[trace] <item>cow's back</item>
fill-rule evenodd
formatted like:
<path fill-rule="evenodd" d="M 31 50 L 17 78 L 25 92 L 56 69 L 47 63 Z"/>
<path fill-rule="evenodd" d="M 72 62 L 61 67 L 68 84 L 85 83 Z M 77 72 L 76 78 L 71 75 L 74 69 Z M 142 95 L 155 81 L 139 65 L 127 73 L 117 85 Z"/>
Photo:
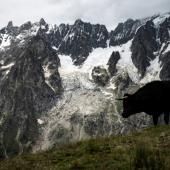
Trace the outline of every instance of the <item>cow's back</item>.
<path fill-rule="evenodd" d="M 170 81 L 154 81 L 152 82 L 147 84 L 138 90 L 135 94 L 135 95 L 142 96 L 153 96 L 151 97 L 160 95 L 163 96 L 161 95 L 168 96 L 166 95 L 170 94 Z"/>
<path fill-rule="evenodd" d="M 147 84 L 141 88 L 134 94 L 134 98 L 139 101 L 148 108 L 151 109 L 162 111 L 170 111 L 170 104 L 169 100 L 170 94 L 170 81 L 154 81 L 152 82 Z"/>

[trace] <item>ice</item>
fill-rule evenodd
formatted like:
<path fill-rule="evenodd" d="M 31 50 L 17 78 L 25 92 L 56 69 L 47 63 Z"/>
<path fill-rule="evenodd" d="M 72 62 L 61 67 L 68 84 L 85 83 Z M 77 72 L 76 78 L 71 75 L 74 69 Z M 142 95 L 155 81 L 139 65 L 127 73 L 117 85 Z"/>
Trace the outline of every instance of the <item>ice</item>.
<path fill-rule="evenodd" d="M 110 57 L 113 51 L 117 49 L 117 47 L 109 47 L 105 48 L 98 48 L 93 50 L 89 55 L 87 59 L 82 66 L 81 69 L 84 72 L 91 72 L 92 69 L 96 66 L 103 66 L 107 68 L 107 64 Z"/>
<path fill-rule="evenodd" d="M 58 51 L 58 48 L 54 46 L 52 46 L 53 49 L 57 51 Z"/>
<path fill-rule="evenodd" d="M 117 46 L 104 48 L 97 48 L 92 50 L 94 51 L 91 52 L 86 60 L 82 66 L 75 66 L 70 56 L 64 55 L 59 55 L 61 66 L 59 69 L 61 76 L 64 74 L 64 75 L 69 74 L 76 72 L 89 73 L 90 76 L 92 71 L 92 69 L 96 66 L 102 66 L 107 69 L 108 67 L 107 63 L 113 51 L 119 51 L 121 58 L 118 63 L 117 65 L 118 69 L 122 69 L 127 71 L 131 79 L 135 82 L 139 81 L 139 75 L 136 68 L 132 62 L 131 55 L 131 51 L 130 49 L 132 42 L 131 40 L 125 44 L 121 46 Z M 91 75 L 90 77 L 91 80 Z"/>
<path fill-rule="evenodd" d="M 12 67 L 15 63 L 11 63 L 5 66 L 1 66 L 0 69 L 7 69 Z"/>
<path fill-rule="evenodd" d="M 61 67 L 59 67 L 59 71 L 61 75 L 69 74 L 73 72 L 78 71 L 78 67 L 74 65 L 70 56 L 64 55 L 58 55 L 60 59 Z"/>

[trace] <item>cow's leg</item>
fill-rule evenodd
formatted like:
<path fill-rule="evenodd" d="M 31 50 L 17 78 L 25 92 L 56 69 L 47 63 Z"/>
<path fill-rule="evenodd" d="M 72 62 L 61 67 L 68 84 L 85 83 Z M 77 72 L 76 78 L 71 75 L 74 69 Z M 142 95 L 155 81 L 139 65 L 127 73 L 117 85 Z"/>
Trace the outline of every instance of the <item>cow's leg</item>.
<path fill-rule="evenodd" d="M 164 114 L 164 120 L 165 124 L 167 124 L 168 126 L 169 122 L 169 114 L 170 113 L 166 112 Z"/>
<path fill-rule="evenodd" d="M 153 119 L 153 122 L 155 126 L 158 124 L 158 115 L 152 115 Z"/>

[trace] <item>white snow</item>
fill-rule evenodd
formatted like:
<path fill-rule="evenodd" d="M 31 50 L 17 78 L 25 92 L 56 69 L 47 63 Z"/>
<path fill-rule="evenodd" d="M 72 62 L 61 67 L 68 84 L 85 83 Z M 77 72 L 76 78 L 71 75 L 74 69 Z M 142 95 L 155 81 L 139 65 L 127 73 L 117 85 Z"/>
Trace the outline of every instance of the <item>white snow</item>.
<path fill-rule="evenodd" d="M 170 51 L 170 43 L 169 43 L 166 49 L 163 53 L 164 54 Z"/>
<path fill-rule="evenodd" d="M 164 22 L 166 18 L 170 17 L 170 14 L 169 13 L 165 13 L 165 14 L 160 15 L 153 20 L 153 22 L 157 28 L 162 22 Z"/>
<path fill-rule="evenodd" d="M 76 71 L 78 71 L 78 67 L 74 65 L 73 64 L 71 57 L 66 55 L 58 55 L 60 59 L 61 67 L 59 67 L 59 71 L 61 75 L 66 75 L 64 74 L 68 75 L 66 74 L 71 74 Z"/>
<path fill-rule="evenodd" d="M 42 125 L 43 123 L 44 125 L 44 121 L 40 119 L 37 119 L 38 124 Z"/>
<path fill-rule="evenodd" d="M 7 69 L 12 67 L 15 63 L 13 63 L 13 62 L 5 66 L 1 66 L 0 69 Z"/>
<path fill-rule="evenodd" d="M 56 31 L 54 30 L 54 26 L 51 24 L 49 24 L 48 27 L 48 31 L 45 33 L 47 34 L 51 33 L 52 30 Z"/>
<path fill-rule="evenodd" d="M 57 51 L 58 51 L 58 48 L 54 46 L 52 46 L 53 49 Z"/>
<path fill-rule="evenodd" d="M 43 66 L 44 74 L 46 84 L 55 92 L 55 90 L 51 85 L 49 81 L 49 77 L 51 76 L 52 72 L 53 71 L 48 69 L 48 63 L 47 65 Z"/>
<path fill-rule="evenodd" d="M 47 28 L 43 25 L 39 26 L 41 27 L 41 29 L 45 30 Z"/>
<path fill-rule="evenodd" d="M 160 70 L 161 72 L 161 68 L 160 64 L 161 64 L 159 61 L 159 54 L 155 59 L 150 62 L 150 66 L 147 68 L 145 77 L 140 81 L 141 84 L 145 84 L 152 81 L 156 80 L 160 80 L 159 76 Z"/>
<path fill-rule="evenodd" d="M 110 57 L 113 51 L 119 51 L 121 57 L 117 64 L 118 73 L 119 72 L 127 72 L 132 81 L 136 83 L 145 83 L 149 82 L 153 80 L 158 80 L 159 78 L 159 74 L 161 69 L 159 61 L 159 57 L 157 57 L 153 60 L 150 62 L 150 66 L 147 68 L 146 75 L 142 80 L 140 80 L 140 76 L 141 76 L 138 72 L 137 68 L 134 65 L 131 58 L 131 49 L 132 40 L 131 40 L 127 42 L 127 43 L 120 46 L 109 47 L 105 48 L 97 48 L 92 50 L 94 51 L 91 52 L 86 60 L 83 65 L 79 66 L 77 66 L 73 65 L 73 62 L 70 56 L 63 55 L 59 55 L 61 66 L 59 70 L 61 77 L 65 77 L 66 80 L 68 76 L 72 76 L 76 74 L 77 74 L 76 76 L 80 79 L 82 77 L 78 77 L 83 73 L 89 74 L 89 80 L 93 79 L 92 78 L 91 75 L 92 69 L 96 66 L 102 66 L 107 69 L 108 68 L 107 64 Z M 112 86 L 113 90 L 116 88 L 114 85 L 109 85 Z M 168 50 L 170 50 L 170 44 L 167 49 Z M 77 73 L 81 73 L 79 75 Z"/>
<path fill-rule="evenodd" d="M 62 78 L 62 75 L 71 74 L 75 72 L 89 73 L 90 78 L 91 80 L 91 76 L 92 69 L 96 66 L 102 66 L 107 69 L 108 67 L 107 63 L 113 51 L 119 51 L 121 58 L 118 63 L 117 66 L 119 69 L 123 69 L 127 71 L 131 79 L 135 82 L 137 82 L 139 79 L 139 75 L 136 68 L 133 64 L 131 58 L 131 51 L 130 49 L 132 41 L 129 41 L 129 42 L 121 46 L 117 46 L 104 48 L 97 48 L 92 50 L 94 51 L 91 52 L 86 60 L 82 66 L 77 66 L 73 65 L 73 62 L 70 56 L 63 55 L 59 55 L 61 66 L 62 67 L 58 68 Z"/>
<path fill-rule="evenodd" d="M 11 38 L 8 34 L 4 34 L 2 37 L 2 41 L 0 45 L 0 50 L 4 50 L 4 48 L 10 46 L 11 42 Z"/>
<path fill-rule="evenodd" d="M 162 52 L 166 44 L 164 42 L 161 47 L 160 52 Z"/>
<path fill-rule="evenodd" d="M 94 68 L 92 67 L 99 66 L 103 66 L 107 68 L 107 64 L 110 57 L 115 47 L 110 47 L 106 48 L 99 48 L 95 49 L 91 52 L 86 60 L 82 66 L 81 69 L 84 72 L 92 72 L 90 71 Z"/>
<path fill-rule="evenodd" d="M 1 60 L 0 63 L 2 65 L 4 65 L 4 60 Z"/>

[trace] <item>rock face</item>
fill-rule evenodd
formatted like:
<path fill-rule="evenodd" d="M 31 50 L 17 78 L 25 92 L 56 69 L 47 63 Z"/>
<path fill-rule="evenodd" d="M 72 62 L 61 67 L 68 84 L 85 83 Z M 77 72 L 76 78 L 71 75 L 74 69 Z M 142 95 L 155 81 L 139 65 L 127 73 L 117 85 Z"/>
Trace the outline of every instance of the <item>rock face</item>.
<path fill-rule="evenodd" d="M 47 46 L 45 40 L 37 36 L 25 45 L 25 47 L 22 52 L 18 57 L 6 76 L 2 80 L 0 86 L 0 106 L 1 110 L 0 129 L 1 138 L 0 143 L 1 147 L 1 157 L 8 157 L 17 154 L 29 151 L 38 138 L 39 133 L 37 119 L 46 111 L 51 108 L 54 102 L 61 92 L 62 91 L 61 80 L 58 71 L 58 67 L 60 63 L 57 55 L 53 49 Z M 47 83 L 44 75 L 44 71 L 42 65 L 47 66 L 49 70 L 54 70 L 49 77 L 49 84 Z"/>
<path fill-rule="evenodd" d="M 117 71 L 116 66 L 116 65 L 119 59 L 120 59 L 120 55 L 118 51 L 114 52 L 114 50 L 107 64 L 109 66 L 108 69 L 108 70 L 112 77 Z"/>
<path fill-rule="evenodd" d="M 119 23 L 115 30 L 113 31 L 111 31 L 110 36 L 110 46 L 113 46 L 123 44 L 125 43 L 134 37 L 135 34 L 138 27 L 142 24 L 140 20 L 136 20 L 128 19 L 127 21 L 123 23 Z"/>
<path fill-rule="evenodd" d="M 162 64 L 162 69 L 160 73 L 160 76 L 161 80 L 170 80 L 170 52 L 165 53 L 161 58 Z"/>
<path fill-rule="evenodd" d="M 86 23 L 80 20 L 76 20 L 76 22 L 70 28 L 65 37 L 61 42 L 59 46 L 59 50 L 62 54 L 71 55 L 72 59 L 73 59 L 75 64 L 77 65 L 81 65 L 86 59 L 93 48 L 102 47 L 102 48 L 106 47 L 106 42 L 108 38 L 108 32 L 105 26 L 97 24 L 98 25 L 93 25 L 89 23 Z"/>
<path fill-rule="evenodd" d="M 125 120 L 121 116 L 122 103 L 115 98 L 122 97 L 125 92 L 133 93 L 144 84 L 155 79 L 170 80 L 170 74 L 169 61 L 170 55 L 170 13 L 159 15 L 140 20 L 134 20 L 130 19 L 118 25 L 115 30 L 109 32 L 104 25 L 87 23 L 79 19 L 73 25 L 63 24 L 51 26 L 42 19 L 38 22 L 34 23 L 28 22 L 18 27 L 9 22 L 8 25 L 0 30 L 0 158 L 8 157 L 26 152 L 46 149 L 53 146 L 98 136 L 105 136 L 128 133 L 129 131 L 134 130 L 151 125 L 150 118 L 142 114 L 137 115 Z"/>
<path fill-rule="evenodd" d="M 143 77 L 146 71 L 146 68 L 150 65 L 150 61 L 154 59 L 156 55 L 152 54 L 158 50 L 158 44 L 156 40 L 156 30 L 152 21 L 148 21 L 146 24 L 146 25 L 140 27 L 137 32 L 134 39 L 133 40 L 131 49 L 132 51 L 132 60 L 134 64 L 138 69 L 138 70 L 141 75 L 141 77 Z"/>
<path fill-rule="evenodd" d="M 170 27 L 170 17 L 169 17 L 165 19 L 165 21 L 160 24 L 159 30 L 158 35 L 159 33 L 160 41 L 161 43 L 165 43 L 165 42 L 169 41 L 170 37 L 169 31 Z"/>

